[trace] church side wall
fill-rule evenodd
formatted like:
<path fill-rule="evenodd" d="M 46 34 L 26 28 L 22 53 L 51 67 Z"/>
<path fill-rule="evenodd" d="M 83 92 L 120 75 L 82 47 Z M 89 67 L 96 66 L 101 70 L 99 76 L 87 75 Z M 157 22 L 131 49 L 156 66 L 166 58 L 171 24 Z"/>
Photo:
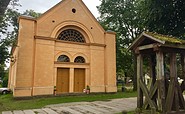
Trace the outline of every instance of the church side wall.
<path fill-rule="evenodd" d="M 53 79 L 54 69 L 54 46 L 55 42 L 53 41 L 48 40 L 44 40 L 36 39 L 35 56 L 35 66 L 34 79 L 33 96 L 38 95 L 48 95 L 53 94 L 54 85 L 53 83 L 54 77 Z"/>
<path fill-rule="evenodd" d="M 31 96 L 32 86 L 33 68 L 33 64 L 34 42 L 34 22 L 33 20 L 25 19 L 20 18 L 19 22 L 20 30 L 19 28 L 18 45 L 19 50 L 18 48 L 17 66 L 17 72 L 15 77 L 13 78 L 16 78 L 15 86 L 14 91 L 14 96 L 16 97 L 27 96 Z"/>
<path fill-rule="evenodd" d="M 116 48 L 115 50 L 116 46 L 115 37 L 115 33 L 106 33 L 105 44 L 106 42 L 105 55 L 105 75 L 106 73 L 105 78 L 106 92 L 117 92 L 116 79 Z"/>
<path fill-rule="evenodd" d="M 10 88 L 13 92 L 13 90 L 15 87 L 15 81 L 16 83 L 15 79 L 16 81 L 17 67 L 17 62 L 18 52 L 18 48 L 17 46 L 12 55 L 13 58 L 11 58 L 10 63 L 9 73 L 8 88 Z"/>
<path fill-rule="evenodd" d="M 90 80 L 90 86 L 91 92 L 105 92 L 104 77 L 104 70 L 105 72 L 104 67 L 104 47 L 92 46 L 90 46 L 91 57 L 90 60 L 91 58 L 90 65 L 90 74 L 91 74 L 90 78 L 91 82 Z"/>

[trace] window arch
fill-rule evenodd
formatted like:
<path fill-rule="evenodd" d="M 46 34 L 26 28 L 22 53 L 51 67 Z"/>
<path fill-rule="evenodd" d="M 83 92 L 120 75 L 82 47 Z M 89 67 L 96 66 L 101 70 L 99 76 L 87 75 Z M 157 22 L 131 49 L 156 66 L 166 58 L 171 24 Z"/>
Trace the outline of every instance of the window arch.
<path fill-rule="evenodd" d="M 59 35 L 57 39 L 61 40 L 66 41 L 76 42 L 85 43 L 85 41 L 84 37 L 81 33 L 76 30 L 72 29 L 68 29 L 63 31 L 59 34 Z"/>
<path fill-rule="evenodd" d="M 64 55 L 60 55 L 57 60 L 57 61 L 62 62 L 70 62 L 70 60 L 68 56 Z"/>
<path fill-rule="evenodd" d="M 77 63 L 85 63 L 85 59 L 81 56 L 79 56 L 75 58 L 74 62 Z"/>

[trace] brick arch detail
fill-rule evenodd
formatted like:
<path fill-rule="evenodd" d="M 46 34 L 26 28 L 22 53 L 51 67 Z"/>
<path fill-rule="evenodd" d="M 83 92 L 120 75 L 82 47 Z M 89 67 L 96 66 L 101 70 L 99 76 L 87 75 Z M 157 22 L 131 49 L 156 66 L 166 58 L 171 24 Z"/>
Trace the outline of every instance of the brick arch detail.
<path fill-rule="evenodd" d="M 60 52 L 55 55 L 55 60 L 53 61 L 57 61 L 58 57 L 61 55 L 65 55 L 69 57 L 71 63 L 72 61 L 73 63 L 73 59 L 70 53 L 63 51 L 61 52 Z"/>
<path fill-rule="evenodd" d="M 84 35 L 86 42 L 87 43 L 94 43 L 93 38 L 91 33 L 87 28 L 87 27 L 80 23 L 75 21 L 66 21 L 61 23 L 57 26 L 56 26 L 50 36 L 50 37 L 54 38 L 58 38 L 57 37 L 62 31 L 71 28 L 69 29 L 74 29 L 78 31 Z"/>
<path fill-rule="evenodd" d="M 85 54 L 81 53 L 75 53 L 77 54 L 73 55 L 72 60 L 72 62 L 74 62 L 75 58 L 79 56 L 83 57 L 84 58 L 86 63 L 89 63 L 89 59 L 88 58 Z"/>

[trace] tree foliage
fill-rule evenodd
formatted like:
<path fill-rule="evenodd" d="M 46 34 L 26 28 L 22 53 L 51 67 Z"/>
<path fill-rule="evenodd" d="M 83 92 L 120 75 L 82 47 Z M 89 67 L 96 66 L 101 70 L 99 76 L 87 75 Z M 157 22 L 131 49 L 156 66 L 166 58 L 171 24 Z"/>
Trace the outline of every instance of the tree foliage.
<path fill-rule="evenodd" d="M 117 49 L 116 54 L 117 54 L 116 58 L 117 64 L 117 74 L 124 76 L 133 76 L 135 71 L 134 68 L 133 61 L 133 57 L 131 53 L 127 49 L 134 39 L 138 37 L 139 34 L 143 31 L 147 31 L 156 32 L 161 34 L 170 35 L 181 38 L 185 39 L 185 5 L 185 1 L 183 0 L 99 0 L 102 2 L 98 9 L 100 13 L 100 15 L 99 20 L 103 27 L 107 30 L 109 29 L 115 31 L 117 34 L 116 40 L 117 44 L 116 49 Z"/>
<path fill-rule="evenodd" d="M 143 10 L 147 11 L 148 16 L 147 17 L 147 25 L 149 30 L 155 32 L 163 34 L 170 35 L 181 38 L 185 39 L 185 6 L 185 1 L 183 0 L 145 0 L 145 9 Z"/>
<path fill-rule="evenodd" d="M 10 0 L 0 0 L 0 16 L 3 16 L 5 11 L 7 7 L 10 2 Z"/>
<path fill-rule="evenodd" d="M 13 45 L 15 45 L 18 34 L 18 17 L 21 15 L 25 15 L 35 17 L 37 17 L 41 15 L 40 13 L 37 13 L 33 10 L 27 10 L 23 13 L 22 14 L 20 13 L 15 9 L 9 8 L 6 9 L 7 5 L 7 1 L 6 0 L 2 0 L 4 1 L 0 1 L 0 2 L 4 2 L 6 1 L 6 7 L 5 5 L 1 4 L 0 7 L 3 5 L 3 7 L 1 13 L 3 12 L 3 15 L 0 15 L 0 48 L 0 77 L 4 80 L 3 82 L 3 86 L 6 86 L 7 84 L 7 77 L 8 73 L 5 69 L 6 65 L 5 62 L 8 62 L 9 57 L 10 59 L 9 48 Z M 14 5 L 18 5 L 16 4 L 15 4 L 17 0 L 11 0 L 10 3 Z"/>
<path fill-rule="evenodd" d="M 0 29 L 1 27 L 0 32 L 0 75 L 1 79 L 3 79 L 4 80 L 6 76 L 7 78 L 7 73 L 4 68 L 5 68 L 6 65 L 5 64 L 6 61 L 9 56 L 8 47 L 10 43 L 9 40 L 5 39 L 2 38 L 2 34 L 5 34 L 9 25 L 8 23 L 8 19 L 4 13 L 5 13 L 10 2 L 14 3 L 18 0 L 0 0 Z M 7 84 L 3 83 L 3 86 L 7 86 Z M 5 82 L 7 82 L 6 80 Z"/>
<path fill-rule="evenodd" d="M 133 57 L 130 51 L 127 50 L 127 49 L 134 39 L 143 31 L 144 28 L 143 21 L 144 23 L 142 15 L 141 8 L 139 7 L 140 3 L 138 0 L 101 0 L 102 3 L 101 4 L 98 8 L 100 15 L 99 20 L 103 27 L 107 30 L 109 30 L 108 29 L 116 32 L 117 33 L 116 42 L 117 43 L 116 47 L 116 51 L 117 75 L 124 76 L 128 76 L 132 77 L 133 75 L 134 70 L 133 63 Z"/>

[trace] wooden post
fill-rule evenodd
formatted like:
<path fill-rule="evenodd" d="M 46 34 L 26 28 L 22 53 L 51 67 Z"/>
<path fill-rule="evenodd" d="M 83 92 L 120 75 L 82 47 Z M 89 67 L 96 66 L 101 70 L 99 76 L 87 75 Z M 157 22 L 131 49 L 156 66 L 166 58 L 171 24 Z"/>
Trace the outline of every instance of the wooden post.
<path fill-rule="evenodd" d="M 182 68 L 183 76 L 184 82 L 185 80 L 185 54 L 183 54 L 185 53 L 181 54 L 181 60 Z"/>
<path fill-rule="evenodd" d="M 157 68 L 156 67 L 157 72 L 157 76 L 158 90 L 158 110 L 162 112 L 166 111 L 165 110 L 165 90 L 164 75 L 164 60 L 163 53 L 161 51 L 157 51 L 159 52 L 156 52 Z"/>
<path fill-rule="evenodd" d="M 156 68 L 155 70 L 156 64 L 156 56 L 155 55 L 151 55 L 150 58 L 150 63 L 149 61 L 150 65 L 150 71 L 151 81 L 150 92 L 153 87 L 156 81 Z M 154 98 L 153 101 L 155 98 L 154 96 Z"/>
<path fill-rule="evenodd" d="M 180 107 L 185 110 L 185 101 L 183 95 L 183 90 L 181 89 L 184 89 L 185 84 L 184 86 L 185 83 L 184 81 L 182 86 L 181 84 L 182 88 L 179 86 L 178 88 L 181 92 L 179 94 L 180 101 L 179 99 L 180 103 L 179 101 L 180 104 Z M 185 81 L 185 53 L 182 53 L 181 56 L 181 61 L 183 76 L 183 80 Z"/>
<path fill-rule="evenodd" d="M 133 84 L 134 82 L 133 87 L 133 91 L 136 91 L 137 89 L 137 56 L 138 55 L 134 54 L 134 73 Z M 134 52 L 133 51 L 133 53 L 134 53 Z"/>
<path fill-rule="evenodd" d="M 138 54 L 137 57 L 137 93 L 138 91 L 137 100 L 137 108 L 141 109 L 143 105 L 143 93 L 140 86 L 140 80 L 142 80 L 143 76 L 143 58 L 141 54 Z"/>

